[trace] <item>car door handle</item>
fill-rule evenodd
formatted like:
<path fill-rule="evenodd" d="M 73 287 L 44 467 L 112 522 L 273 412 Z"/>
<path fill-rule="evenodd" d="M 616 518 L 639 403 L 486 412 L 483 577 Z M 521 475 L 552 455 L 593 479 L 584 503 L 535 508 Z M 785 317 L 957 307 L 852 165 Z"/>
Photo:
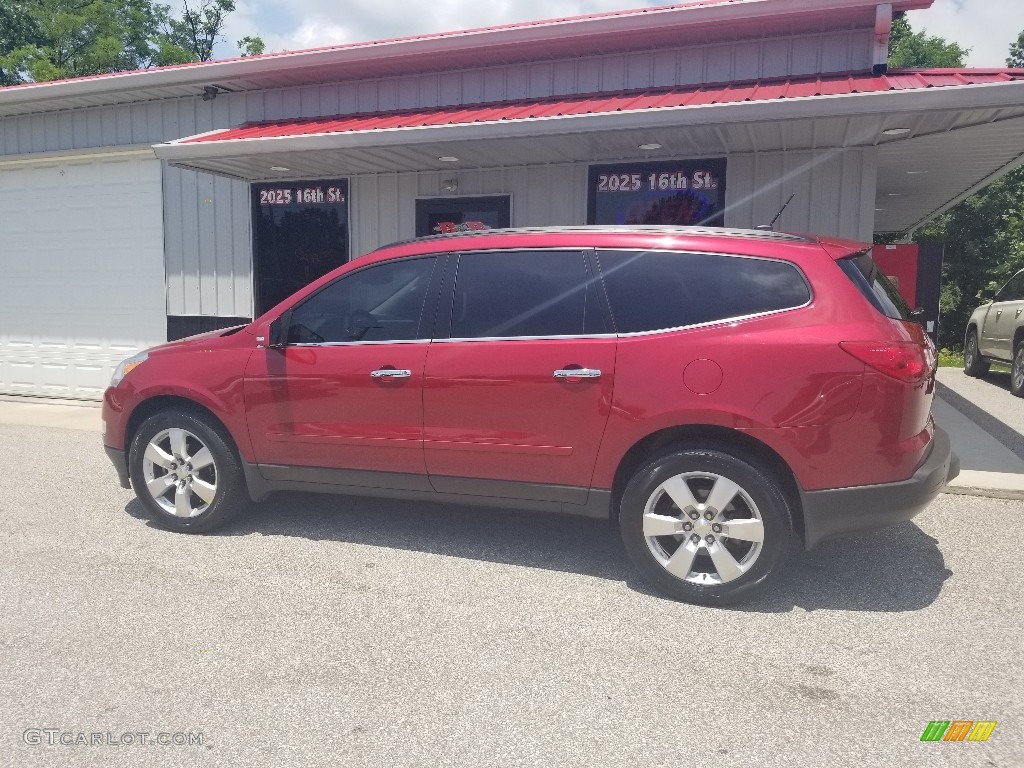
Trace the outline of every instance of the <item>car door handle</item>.
<path fill-rule="evenodd" d="M 553 372 L 554 379 L 596 379 L 601 377 L 602 373 L 599 369 L 580 368 L 578 369 L 560 369 Z"/>
<path fill-rule="evenodd" d="M 1015 318 L 1019 318 L 1022 312 L 1024 312 L 1024 307 L 1021 307 L 1016 310 Z"/>
<path fill-rule="evenodd" d="M 1000 317 L 1002 313 L 1002 309 L 998 309 L 996 312 L 998 318 Z"/>
<path fill-rule="evenodd" d="M 371 371 L 371 377 L 377 379 L 399 379 L 410 378 L 412 374 L 411 370 L 401 369 L 385 368 Z"/>

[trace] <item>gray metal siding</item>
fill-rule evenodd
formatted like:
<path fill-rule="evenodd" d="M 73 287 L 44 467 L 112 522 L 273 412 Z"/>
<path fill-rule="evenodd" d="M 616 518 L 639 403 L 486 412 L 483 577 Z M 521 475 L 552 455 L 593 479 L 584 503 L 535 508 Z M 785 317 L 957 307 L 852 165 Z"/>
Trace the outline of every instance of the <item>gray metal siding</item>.
<path fill-rule="evenodd" d="M 253 309 L 252 287 L 251 212 L 248 183 L 166 166 L 163 173 L 165 252 L 167 275 L 167 313 L 171 315 L 251 316 Z"/>
<path fill-rule="evenodd" d="M 780 228 L 871 241 L 874 213 L 874 181 L 878 152 L 872 148 L 851 150 L 734 155 L 728 161 L 726 226 L 751 228 L 771 221 L 791 193 L 796 195 L 776 226 Z M 588 163 L 511 167 L 459 172 L 426 172 L 356 176 L 352 178 L 353 257 L 394 241 L 415 236 L 415 198 L 442 196 L 441 181 L 455 177 L 459 183 L 458 195 L 511 194 L 513 226 L 579 225 L 586 222 Z"/>
<path fill-rule="evenodd" d="M 208 102 L 193 98 L 74 110 L 45 116 L 0 119 L 0 156 L 130 145 L 147 145 L 250 121 L 485 102 L 598 91 L 709 83 L 820 72 L 865 70 L 871 66 L 871 30 L 854 30 L 833 34 L 773 38 L 440 73 L 222 95 Z M 251 215 L 247 184 L 166 166 L 163 173 L 168 315 L 246 316 L 252 313 Z M 873 150 L 843 152 L 745 155 L 730 158 L 728 188 L 730 208 L 725 221 L 732 226 L 750 226 L 770 220 L 790 190 L 801 191 L 781 221 L 785 227 L 870 239 L 873 220 Z M 514 225 L 573 224 L 586 220 L 586 164 L 458 171 L 459 194 L 512 194 Z M 440 195 L 440 181 L 454 174 L 440 172 L 352 176 L 352 254 L 357 255 L 388 242 L 414 235 L 415 197 Z"/>
<path fill-rule="evenodd" d="M 830 72 L 863 71 L 870 68 L 872 35 L 868 29 L 831 34 L 737 41 L 733 43 L 582 58 L 459 71 L 222 95 L 207 103 L 197 97 L 118 106 L 74 110 L 44 117 L 37 115 L 0 119 L 0 154 L 10 155 L 106 146 L 151 144 L 251 121 L 464 104 L 601 91 L 726 82 Z"/>
<path fill-rule="evenodd" d="M 736 155 L 728 159 L 726 226 L 750 227 L 770 223 L 790 195 L 795 195 L 776 225 L 778 229 L 817 233 L 871 242 L 873 236 L 877 153 L 875 148 Z"/>

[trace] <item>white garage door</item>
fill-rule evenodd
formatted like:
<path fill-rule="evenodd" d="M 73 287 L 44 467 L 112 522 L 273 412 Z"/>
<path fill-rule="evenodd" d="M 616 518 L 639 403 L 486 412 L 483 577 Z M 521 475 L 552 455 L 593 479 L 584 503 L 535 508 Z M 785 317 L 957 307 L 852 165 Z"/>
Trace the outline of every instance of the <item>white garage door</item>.
<path fill-rule="evenodd" d="M 160 163 L 151 156 L 125 153 L 106 157 L 77 156 L 33 163 L 0 160 L 0 393 L 98 400 L 121 358 L 166 339 L 166 310 Z"/>

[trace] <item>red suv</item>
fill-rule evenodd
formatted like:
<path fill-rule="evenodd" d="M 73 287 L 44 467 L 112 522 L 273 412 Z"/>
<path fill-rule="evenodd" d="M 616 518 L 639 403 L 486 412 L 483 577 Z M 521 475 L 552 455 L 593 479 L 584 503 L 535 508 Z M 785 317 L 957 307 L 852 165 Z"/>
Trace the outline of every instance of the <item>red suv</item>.
<path fill-rule="evenodd" d="M 247 504 L 277 490 L 322 491 L 562 512 L 617 520 L 627 549 L 639 569 L 663 591 L 678 599 L 718 605 L 746 596 L 778 572 L 794 540 L 807 548 L 828 537 L 908 520 L 923 509 L 959 469 L 947 437 L 930 416 L 936 358 L 931 342 L 872 260 L 868 245 L 759 231 L 590 227 L 493 231 L 429 238 L 388 246 L 345 265 L 292 296 L 251 324 L 159 346 L 122 362 L 104 398 L 104 442 L 124 487 L 133 487 L 155 521 L 172 530 L 200 533 L 222 524 Z"/>

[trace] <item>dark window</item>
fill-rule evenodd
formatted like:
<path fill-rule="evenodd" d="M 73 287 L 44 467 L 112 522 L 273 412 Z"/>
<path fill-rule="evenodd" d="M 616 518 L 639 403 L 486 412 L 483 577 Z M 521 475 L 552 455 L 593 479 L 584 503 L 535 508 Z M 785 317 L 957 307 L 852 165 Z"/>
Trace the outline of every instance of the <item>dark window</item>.
<path fill-rule="evenodd" d="M 900 320 L 910 320 L 911 311 L 899 291 L 877 267 L 869 250 L 859 254 L 838 260 L 838 264 L 860 291 L 876 309 L 890 318 Z"/>
<path fill-rule="evenodd" d="M 995 301 L 1017 301 L 1024 300 L 1024 273 L 1019 273 L 1012 278 L 1001 288 L 996 297 Z"/>
<path fill-rule="evenodd" d="M 452 338 L 543 336 L 568 336 L 608 332 L 605 310 L 598 300 L 600 293 L 598 284 L 589 278 L 585 256 L 580 252 L 554 251 L 497 251 L 464 254 L 460 257 L 455 286 L 451 334 Z"/>
<path fill-rule="evenodd" d="M 371 266 L 340 278 L 319 291 L 293 310 L 289 323 L 288 343 L 306 343 L 413 340 L 427 337 L 429 330 L 421 320 L 435 258 L 424 259 L 402 260 Z"/>
<path fill-rule="evenodd" d="M 680 327 L 802 306 L 810 300 L 810 291 L 801 273 L 792 264 L 766 259 L 690 253 L 603 251 L 598 256 L 617 330 L 623 334 Z"/>

